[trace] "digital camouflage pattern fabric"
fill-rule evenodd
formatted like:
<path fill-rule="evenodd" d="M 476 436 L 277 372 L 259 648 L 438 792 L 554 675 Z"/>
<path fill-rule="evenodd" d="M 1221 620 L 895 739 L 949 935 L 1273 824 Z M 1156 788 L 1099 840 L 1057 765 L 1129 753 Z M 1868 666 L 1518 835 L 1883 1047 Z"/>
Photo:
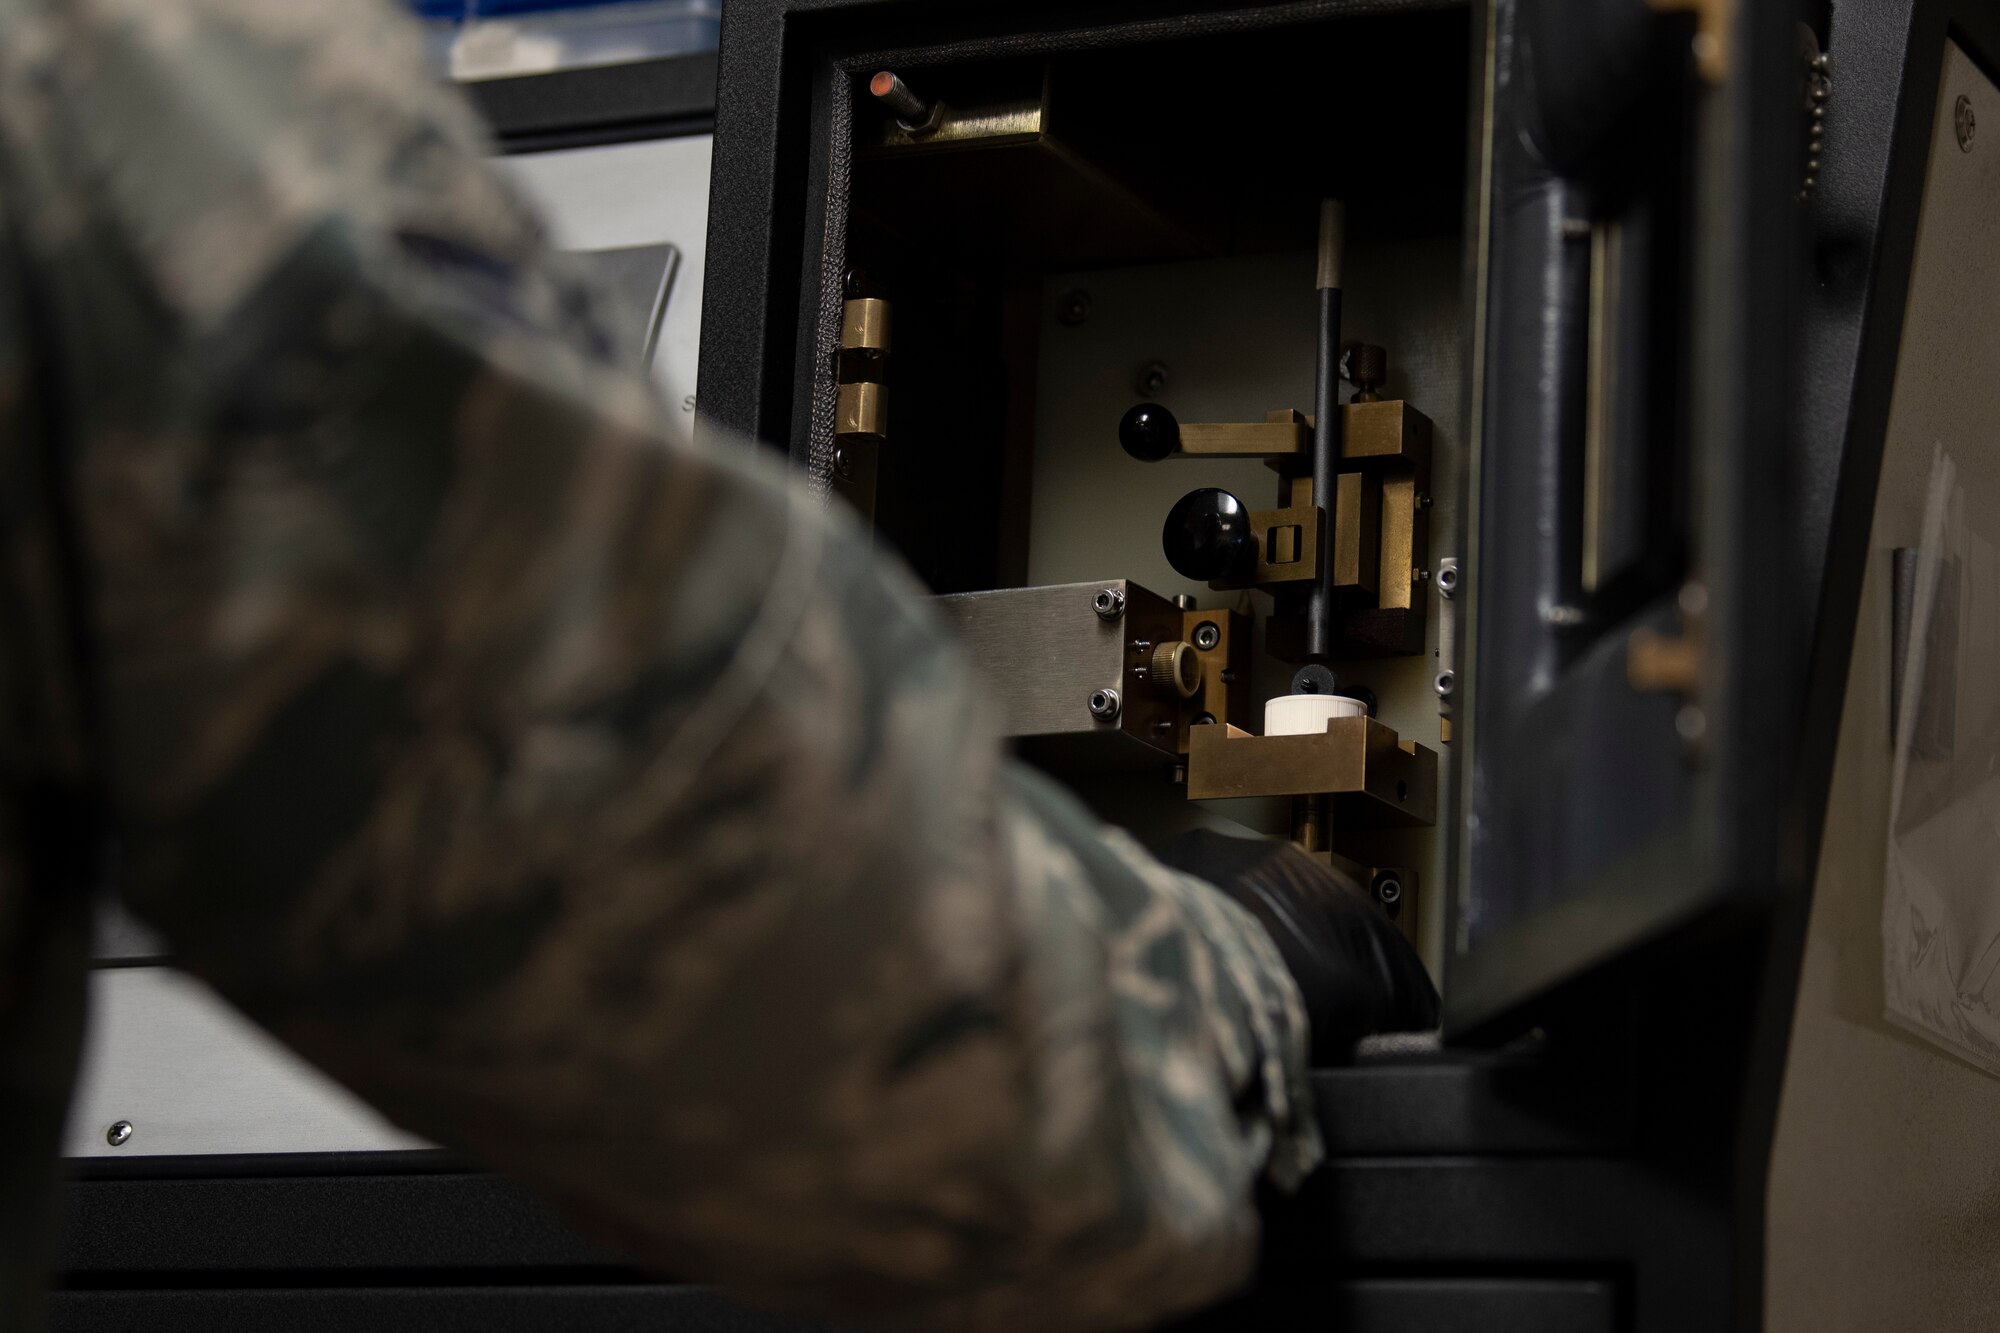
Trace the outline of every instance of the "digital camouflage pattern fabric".
<path fill-rule="evenodd" d="M 648 388 L 609 365 L 587 295 L 543 249 L 534 219 L 487 168 L 473 119 L 425 70 L 415 29 L 379 0 L 0 0 L 0 763 L 0 1007 L 9 1151 L 47 1162 L 73 1057 L 81 910 L 100 826 L 117 846 L 117 885 L 192 971 L 408 1127 L 517 1174 L 644 1262 L 794 1308 L 924 1326 L 1082 1328 L 1137 1324 L 1225 1292 L 1253 1265 L 1258 1180 L 1289 1187 L 1315 1162 L 1299 998 L 1269 940 L 1242 910 L 1097 825 L 1063 794 L 1002 762 L 989 709 L 909 579 L 743 448 L 706 453 L 672 436 Z M 4 1163 L 10 1235 L 44 1237 L 47 1170 Z M 9 1246 L 9 1294 L 30 1290 L 34 1254 Z"/>

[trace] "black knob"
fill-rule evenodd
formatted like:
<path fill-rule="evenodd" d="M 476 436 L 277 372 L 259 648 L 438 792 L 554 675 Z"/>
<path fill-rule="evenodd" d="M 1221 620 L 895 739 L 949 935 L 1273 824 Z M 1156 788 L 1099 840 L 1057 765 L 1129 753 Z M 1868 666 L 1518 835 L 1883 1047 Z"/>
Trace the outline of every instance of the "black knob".
<path fill-rule="evenodd" d="M 1166 459 L 1179 448 L 1179 422 L 1168 409 L 1156 403 L 1139 403 L 1125 414 L 1119 425 L 1119 440 L 1124 450 L 1135 459 L 1151 462 Z"/>
<path fill-rule="evenodd" d="M 1202 488 L 1185 495 L 1170 511 L 1161 534 L 1164 550 L 1170 565 L 1184 577 L 1201 581 L 1235 581 L 1255 571 L 1255 543 L 1248 510 L 1236 496 L 1219 488 Z"/>
<path fill-rule="evenodd" d="M 1321 663 L 1308 663 L 1295 671 L 1292 682 L 1292 693 L 1330 695 L 1340 693 L 1338 678 L 1331 668 Z"/>

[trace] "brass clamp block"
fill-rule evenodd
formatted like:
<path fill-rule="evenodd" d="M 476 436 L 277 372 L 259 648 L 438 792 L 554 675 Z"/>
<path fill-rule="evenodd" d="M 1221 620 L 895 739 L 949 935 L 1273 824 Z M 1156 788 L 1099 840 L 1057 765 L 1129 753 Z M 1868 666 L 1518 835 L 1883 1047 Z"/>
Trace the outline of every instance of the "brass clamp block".
<path fill-rule="evenodd" d="M 1186 609 L 1182 611 L 1182 638 L 1200 662 L 1200 683 L 1192 702 L 1193 715 L 1186 735 L 1224 725 L 1241 725 L 1250 713 L 1249 654 L 1251 639 L 1250 617 L 1241 611 Z"/>
<path fill-rule="evenodd" d="M 1283 796 L 1327 796 L 1330 827 L 1417 827 L 1435 825 L 1437 804 L 1437 753 L 1412 741 L 1403 741 L 1395 730 L 1368 716 L 1332 718 L 1323 733 L 1261 737 L 1232 726 L 1194 728 L 1189 735 L 1187 795 L 1192 799 Z"/>
<path fill-rule="evenodd" d="M 1427 513 L 1432 432 L 1429 419 L 1400 399 L 1346 404 L 1340 470 L 1335 480 L 1333 574 L 1336 587 L 1348 589 L 1353 600 L 1386 611 L 1421 612 L 1427 553 Z M 1413 651 L 1421 651 L 1421 616 L 1414 614 L 1416 641 Z"/>
<path fill-rule="evenodd" d="M 1290 408 L 1270 412 L 1263 423 L 1177 423 L 1164 410 L 1147 405 L 1150 415 L 1125 433 L 1132 438 L 1149 429 L 1174 445 L 1165 458 L 1262 457 L 1281 473 L 1279 509 L 1252 511 L 1249 519 L 1260 548 L 1256 574 L 1240 582 L 1211 584 L 1218 589 L 1309 581 L 1317 575 L 1319 543 L 1331 529 L 1331 577 L 1354 604 L 1393 610 L 1420 610 L 1427 541 L 1426 512 L 1432 429 L 1430 420 L 1403 400 L 1377 400 L 1342 404 L 1342 459 L 1327 519 L 1306 516 L 1326 501 L 1312 495 L 1312 479 L 1300 469 L 1309 459 L 1312 419 Z"/>
<path fill-rule="evenodd" d="M 1432 426 L 1428 418 L 1401 399 L 1343 404 L 1342 452 L 1330 512 L 1329 575 L 1343 608 L 1338 647 L 1343 657 L 1363 657 L 1416 654 L 1423 650 L 1425 598 L 1428 581 L 1428 516 Z M 1270 460 L 1280 474 L 1280 500 L 1295 505 L 1312 502 L 1313 481 L 1291 457 Z M 1272 623 L 1271 651 L 1279 656 L 1295 656 L 1303 646 L 1294 642 L 1303 629 L 1291 616 L 1281 616 Z"/>
<path fill-rule="evenodd" d="M 1152 461 L 1169 459 L 1262 458 L 1289 475 L 1309 460 L 1314 419 L 1291 408 L 1269 411 L 1262 422 L 1230 423 L 1182 423 L 1157 404 L 1143 404 L 1133 410 L 1121 426 L 1121 440 L 1130 454 Z M 1375 400 L 1342 404 L 1342 457 L 1344 465 L 1357 467 L 1373 463 L 1405 462 L 1427 468 L 1430 458 L 1431 422 L 1404 400 Z"/>
<path fill-rule="evenodd" d="M 1249 511 L 1247 517 L 1256 551 L 1255 564 L 1240 577 L 1210 580 L 1209 587 L 1217 591 L 1235 591 L 1252 588 L 1270 589 L 1287 584 L 1309 583 L 1317 577 L 1320 545 L 1325 540 L 1326 514 L 1316 506 L 1309 503 L 1274 509 Z"/>
<path fill-rule="evenodd" d="M 1262 458 L 1279 473 L 1279 505 L 1271 510 L 1250 510 L 1230 495 L 1231 513 L 1211 516 L 1247 527 L 1256 561 L 1232 560 L 1227 578 L 1209 578 L 1209 586 L 1218 590 L 1260 587 L 1280 597 L 1280 612 L 1270 650 L 1281 658 L 1298 656 L 1287 644 L 1302 630 L 1285 604 L 1320 577 L 1322 563 L 1341 607 L 1340 656 L 1355 657 L 1414 654 L 1423 650 L 1432 423 L 1404 400 L 1365 398 L 1342 405 L 1341 455 L 1329 496 L 1316 496 L 1309 470 L 1314 420 L 1291 408 L 1269 412 L 1262 423 L 1183 423 L 1157 402 L 1135 405 L 1119 423 L 1120 444 L 1130 456 L 1149 463 L 1176 458 Z M 1379 364 L 1364 377 L 1371 386 L 1379 377 Z"/>

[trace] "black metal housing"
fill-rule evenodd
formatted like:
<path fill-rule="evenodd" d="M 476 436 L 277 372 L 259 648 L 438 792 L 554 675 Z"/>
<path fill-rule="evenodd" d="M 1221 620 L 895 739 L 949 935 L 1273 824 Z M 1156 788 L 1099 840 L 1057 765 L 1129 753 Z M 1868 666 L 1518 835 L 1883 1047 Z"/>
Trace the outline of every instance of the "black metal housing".
<path fill-rule="evenodd" d="M 1551 993 L 1638 946 L 1654 946 L 1723 912 L 1757 912 L 1776 894 L 1779 792 L 1794 736 L 1804 684 L 1805 606 L 1793 592 L 1788 401 L 1769 387 L 1789 384 L 1800 243 L 1794 167 L 1803 143 L 1795 19 L 1784 4 L 1743 7 L 1728 38 L 1730 78 L 1700 92 L 1687 19 L 1600 0 L 1543 0 L 1496 7 L 1487 229 L 1478 240 L 1486 283 L 1473 390 L 1471 524 L 1462 571 L 1469 610 L 1458 681 L 1465 722 L 1445 987 L 1447 1032 L 1463 1034 L 1549 1012 Z M 1629 640 L 1644 631 L 1667 637 L 1699 633 L 1702 664 L 1693 692 L 1643 691 L 1630 684 Z M 1599 469 L 1618 468 L 1629 503 L 1587 488 L 1589 420 L 1607 381 L 1639 409 L 1602 427 Z M 1623 524 L 1623 555 L 1593 582 L 1585 546 L 1591 512 Z M 1574 78 L 1577 63 L 1639 70 L 1637 87 Z M 1612 286 L 1615 237 L 1626 298 L 1600 312 L 1598 286 Z M 1623 152 L 1593 146 L 1606 125 Z M 1606 49 L 1578 50 L 1585 33 Z"/>

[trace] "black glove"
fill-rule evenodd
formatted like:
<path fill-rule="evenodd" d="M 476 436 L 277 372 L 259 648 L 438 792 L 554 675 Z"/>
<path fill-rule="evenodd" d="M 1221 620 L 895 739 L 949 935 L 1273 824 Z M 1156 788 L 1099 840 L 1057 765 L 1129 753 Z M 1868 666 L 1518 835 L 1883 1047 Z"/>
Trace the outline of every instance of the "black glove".
<path fill-rule="evenodd" d="M 1311 1032 L 1311 1060 L 1316 1065 L 1344 1062 L 1358 1038 L 1375 1033 L 1432 1030 L 1438 1025 L 1439 996 L 1416 952 L 1358 884 L 1282 840 L 1232 837 L 1204 829 L 1183 834 L 1160 855 L 1163 862 L 1215 885 L 1256 918 L 1270 934 L 1302 994 Z"/>

